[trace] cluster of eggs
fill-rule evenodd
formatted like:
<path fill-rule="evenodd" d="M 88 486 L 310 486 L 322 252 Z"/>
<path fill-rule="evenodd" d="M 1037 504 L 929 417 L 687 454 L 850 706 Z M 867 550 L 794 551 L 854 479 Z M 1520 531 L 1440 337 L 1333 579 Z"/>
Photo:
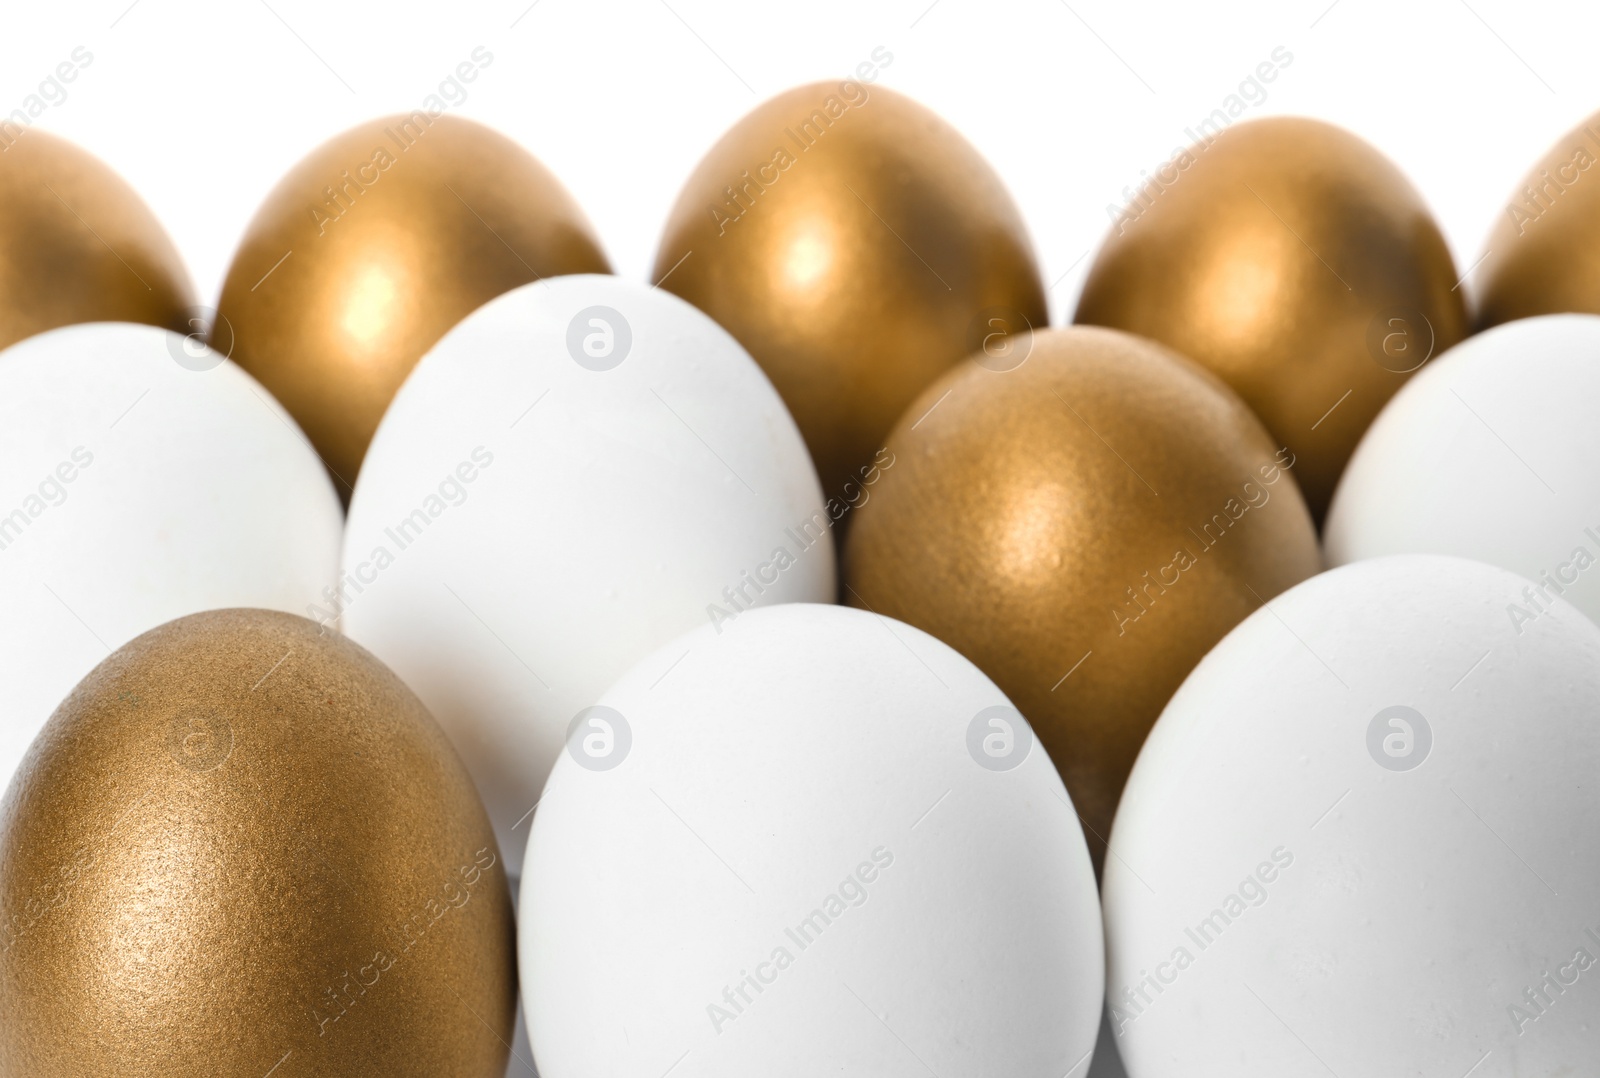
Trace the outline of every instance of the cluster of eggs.
<path fill-rule="evenodd" d="M 1598 186 L 1536 192 L 1549 168 L 1592 165 L 1580 131 L 1555 149 L 1483 259 L 1475 328 L 1450 253 L 1420 197 L 1393 165 L 1353 135 L 1309 119 L 1243 122 L 1189 149 L 1099 251 L 1070 327 L 1052 329 L 1027 230 L 998 177 L 942 119 L 891 90 L 850 82 L 799 87 L 755 109 L 702 160 L 670 214 L 650 286 L 616 278 L 575 200 L 520 146 L 465 119 L 419 112 L 359 126 L 312 152 L 272 192 L 242 239 L 215 310 L 198 307 L 178 254 L 132 190 L 80 149 L 32 130 L 0 162 L 0 671 L 0 782 L 0 1075 L 501 1075 L 521 1009 L 543 1075 L 1086 1074 L 1099 1036 L 1136 1077 L 1468 1072 L 1488 1061 L 1556 1074 L 1600 1052 L 1593 992 L 1578 983 L 1600 954 L 1599 798 L 1600 627 L 1600 451 Z"/>

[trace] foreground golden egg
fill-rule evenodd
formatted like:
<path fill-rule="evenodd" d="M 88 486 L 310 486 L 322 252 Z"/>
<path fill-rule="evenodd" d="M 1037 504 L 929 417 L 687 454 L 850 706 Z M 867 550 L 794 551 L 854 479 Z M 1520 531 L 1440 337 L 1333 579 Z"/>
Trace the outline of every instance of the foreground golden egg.
<path fill-rule="evenodd" d="M 189 333 L 193 290 L 185 267 L 166 232 L 136 192 L 103 162 L 71 143 L 34 127 L 21 127 L 0 117 L 0 349 L 45 330 L 83 322 L 116 321 L 144 323 Z"/>
<path fill-rule="evenodd" d="M 299 422 L 326 463 L 346 504 L 368 444 L 388 403 L 416 362 L 447 330 L 486 301 L 535 279 L 569 273 L 609 273 L 609 266 L 581 209 L 549 171 L 516 143 L 484 126 L 450 115 L 415 113 L 371 121 L 329 140 L 296 165 L 269 195 L 251 223 L 230 266 L 219 303 L 218 333 L 232 333 L 234 359 L 266 386 Z"/>
<path fill-rule="evenodd" d="M 853 500 L 884 436 L 914 397 L 933 379 L 991 337 L 1047 324 L 1046 299 L 1023 222 L 999 178 L 961 135 L 929 110 L 884 88 L 850 81 L 802 86 L 766 102 L 741 120 L 700 162 L 678 198 L 660 244 L 653 277 L 724 325 L 761 365 L 790 409 L 812 453 L 826 497 Z"/>
<path fill-rule="evenodd" d="M 1238 397 L 1202 369 L 1148 340 L 1099 328 L 1077 327 L 1035 334 L 1028 359 L 1009 373 L 966 362 L 930 387 L 908 410 L 887 440 L 892 455 L 848 534 L 844 564 L 848 601 L 930 632 L 976 662 L 1027 717 L 1067 784 L 1098 866 L 1120 792 L 1148 729 L 1191 668 L 1238 622 L 1283 590 L 1320 570 L 1320 551 L 1295 478 L 1297 457 L 1272 439 Z"/>
<path fill-rule="evenodd" d="M 508 1059 L 516 994 L 511 902 L 492 831 L 462 763 L 417 698 L 369 653 L 299 617 L 256 609 L 196 614 L 151 630 L 110 655 L 62 703 L 38 737 L 0 805 L 0 1074 L 8 1078 L 79 1078 L 118 1075 L 211 1078 L 216 1075 L 501 1077 Z"/>
<path fill-rule="evenodd" d="M 1277 440 L 1298 457 L 1295 472 L 1313 515 L 1320 522 L 1346 462 L 1372 419 L 1415 369 L 1465 336 L 1466 316 L 1451 255 L 1421 196 L 1396 167 L 1359 137 L 1317 120 L 1281 117 L 1242 123 L 1202 140 L 1163 166 L 1115 222 L 1086 280 L 1074 321 L 1128 330 L 1165 343 L 1219 375 L 1254 409 Z"/>
<path fill-rule="evenodd" d="M 1562 137 L 1528 174 L 1506 202 L 1489 237 L 1481 264 L 1473 275 L 1477 288 L 1478 328 L 1486 328 L 1509 321 L 1543 314 L 1569 312 L 1600 313 L 1600 171 L 1593 166 L 1600 160 L 1600 112 Z"/>

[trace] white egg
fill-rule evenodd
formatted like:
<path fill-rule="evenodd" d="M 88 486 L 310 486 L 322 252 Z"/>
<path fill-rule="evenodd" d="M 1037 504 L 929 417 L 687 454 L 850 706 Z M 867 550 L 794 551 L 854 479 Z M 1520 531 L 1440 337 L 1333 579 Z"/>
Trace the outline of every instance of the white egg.
<path fill-rule="evenodd" d="M 1132 1078 L 1323 1078 L 1333 1075 L 1572 1075 L 1593 1073 L 1600 1040 L 1600 629 L 1563 601 L 1517 631 L 1506 617 L 1526 582 L 1495 566 L 1437 555 L 1403 555 L 1358 562 L 1304 581 L 1240 623 L 1194 670 L 1168 705 L 1141 752 L 1118 810 L 1103 887 L 1108 958 L 1107 991 L 1117 1043 Z"/>
<path fill-rule="evenodd" d="M 8 780 L 40 726 L 76 683 L 112 650 L 165 621 L 206 609 L 252 606 L 300 613 L 337 576 L 342 513 L 322 464 L 286 412 L 254 379 L 223 357 L 180 335 L 140 324 L 97 323 L 60 328 L 25 340 L 0 353 L 0 682 L 5 692 L 4 722 L 0 724 L 0 783 Z"/>
<path fill-rule="evenodd" d="M 1102 1010 L 1103 956 L 1093 871 L 1077 817 L 1052 763 L 997 686 L 952 648 L 907 625 L 849 608 L 796 603 L 752 612 L 718 632 L 704 626 L 633 666 L 576 726 L 535 814 L 520 900 L 519 961 L 534 1058 L 543 1078 L 628 1078 L 672 1072 L 712 1078 L 814 1078 L 819 1075 L 1084 1075 Z"/>
<path fill-rule="evenodd" d="M 706 316 L 671 294 L 613 277 L 581 275 L 539 281 L 501 296 L 461 322 L 416 366 L 383 419 L 365 458 L 350 510 L 340 594 L 314 617 L 342 616 L 345 631 L 394 669 L 426 703 L 453 739 L 479 785 L 513 875 L 526 845 L 526 823 L 572 718 L 636 660 L 677 635 L 712 620 L 724 626 L 752 604 L 834 600 L 834 555 L 830 518 L 800 433 L 767 379 L 739 344 Z"/>
<path fill-rule="evenodd" d="M 1441 553 L 1481 560 L 1512 570 L 1533 582 L 1514 616 L 1519 621 L 1539 617 L 1557 595 L 1600 620 L 1600 380 L 1600 315 L 1562 314 L 1510 322 L 1468 339 L 1429 364 L 1389 402 L 1362 440 L 1339 484 L 1325 529 L 1325 546 L 1330 566 L 1394 553 Z"/>

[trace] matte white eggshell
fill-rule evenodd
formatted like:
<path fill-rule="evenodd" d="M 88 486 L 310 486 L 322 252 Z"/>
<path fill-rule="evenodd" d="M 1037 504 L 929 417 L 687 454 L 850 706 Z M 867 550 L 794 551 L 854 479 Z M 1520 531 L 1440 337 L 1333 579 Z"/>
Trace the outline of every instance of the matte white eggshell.
<path fill-rule="evenodd" d="M 520 965 L 531 1040 L 543 1078 L 619 1078 L 675 1072 L 710 1078 L 814 1078 L 819 1075 L 1085 1075 L 1102 1012 L 1103 948 L 1094 876 L 1077 816 L 1050 760 L 995 684 L 953 649 L 907 625 L 851 608 L 800 604 L 756 610 L 728 626 L 691 632 L 631 668 L 602 699 L 595 721 L 580 724 L 552 774 L 534 821 L 520 898 Z M 978 763 L 987 737 L 995 737 L 991 765 Z M 991 726 L 991 708 L 1011 721 Z"/>
<path fill-rule="evenodd" d="M 343 513 L 320 460 L 283 408 L 249 374 L 188 338 L 143 324 L 95 323 L 60 328 L 19 342 L 0 354 L 0 668 L 4 721 L 0 723 L 0 782 L 8 782 L 29 743 L 62 698 L 113 649 L 170 619 L 211 608 L 256 607 L 301 613 L 337 575 Z"/>
<path fill-rule="evenodd" d="M 504 294 L 462 321 L 423 358 L 395 397 L 368 450 L 349 513 L 341 600 L 316 616 L 331 617 L 342 605 L 344 630 L 398 673 L 431 709 L 461 752 L 487 804 L 510 872 L 519 870 L 531 812 L 570 721 L 633 662 L 683 631 L 751 603 L 834 600 L 834 551 L 818 482 L 798 430 L 764 374 L 732 337 L 694 307 L 663 291 L 610 276 L 576 275 L 537 282 Z M 773 565 L 780 547 L 790 561 Z"/>
<path fill-rule="evenodd" d="M 1600 619 L 1600 315 L 1560 314 L 1509 322 L 1470 338 L 1425 366 L 1386 406 L 1362 440 L 1339 484 L 1325 528 L 1325 547 L 1330 566 L 1393 553 L 1447 553 L 1500 565 L 1536 583 L 1521 605 L 1531 617 L 1558 594 L 1593 618 Z"/>
<path fill-rule="evenodd" d="M 1517 633 L 1504 611 L 1519 600 L 1525 581 L 1495 566 L 1435 555 L 1403 555 L 1358 562 L 1302 582 L 1244 620 L 1196 667 L 1166 708 L 1138 758 L 1116 818 L 1103 886 L 1108 958 L 1107 995 L 1119 1050 L 1132 1078 L 1324 1078 L 1328 1075 L 1545 1075 L 1593 1073 L 1600 1042 L 1600 628 L 1562 601 Z M 1547 974 L 1565 985 L 1539 988 Z"/>

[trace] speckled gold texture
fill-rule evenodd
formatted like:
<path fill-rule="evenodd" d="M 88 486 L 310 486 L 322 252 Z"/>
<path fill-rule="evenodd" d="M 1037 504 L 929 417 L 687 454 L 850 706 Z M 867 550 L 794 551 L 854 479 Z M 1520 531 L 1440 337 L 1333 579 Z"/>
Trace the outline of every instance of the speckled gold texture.
<path fill-rule="evenodd" d="M 232 357 L 267 387 L 305 430 L 347 504 L 369 441 L 395 392 L 422 355 L 469 312 L 508 290 L 547 276 L 610 270 L 588 220 L 556 178 L 520 146 L 495 131 L 459 117 L 419 113 L 377 119 L 336 136 L 303 159 L 275 186 L 251 222 L 228 272 L 219 303 L 219 336 L 231 333 Z"/>
<path fill-rule="evenodd" d="M 1600 313 L 1600 167 L 1600 113 L 1596 113 L 1565 135 L 1538 161 L 1508 198 L 1487 241 L 1482 262 L 1470 277 L 1477 286 L 1478 328 L 1482 329 L 1515 319 L 1560 312 Z"/>
<path fill-rule="evenodd" d="M 922 393 L 888 438 L 895 464 L 885 469 L 847 539 L 845 563 L 848 602 L 918 626 L 956 648 L 989 675 L 1029 720 L 1072 794 L 1097 866 L 1103 861 L 1118 796 L 1147 732 L 1187 673 L 1234 625 L 1280 592 L 1320 570 L 1320 554 L 1312 524 L 1293 477 L 1297 465 L 1234 394 L 1201 368 L 1152 342 L 1113 330 L 1077 327 L 1036 334 L 1026 362 L 1005 373 L 967 362 Z"/>
<path fill-rule="evenodd" d="M 100 1076 L 477 1076 L 501 1078 L 508 1059 L 516 1000 L 511 899 L 490 826 L 462 763 L 417 698 L 369 653 L 299 617 L 251 609 L 196 614 L 159 627 L 117 650 L 84 680 L 50 718 L 0 804 L 0 1069 L 5 1078 L 96 1078 Z"/>
<path fill-rule="evenodd" d="M 653 278 L 713 317 L 745 346 L 775 385 L 803 433 L 827 497 L 850 497 L 893 423 L 923 388 L 979 344 L 994 320 L 1005 327 L 1046 325 L 1045 297 L 1024 223 L 999 178 L 962 136 L 929 110 L 880 86 L 851 82 L 804 85 L 765 102 L 735 125 L 695 168 L 671 213 L 658 252 Z"/>
<path fill-rule="evenodd" d="M 32 126 L 1 138 L 0 169 L 0 349 L 54 327 L 93 321 L 124 321 L 150 324 L 188 333 L 200 329 L 187 321 L 194 298 L 187 271 L 165 230 L 133 189 L 103 162 L 73 144 Z"/>
<path fill-rule="evenodd" d="M 1464 337 L 1467 317 L 1448 247 L 1421 197 L 1396 167 L 1363 140 L 1332 125 L 1302 118 L 1268 118 L 1231 126 L 1163 168 L 1130 209 L 1138 212 L 1115 223 L 1086 280 L 1074 320 L 1139 333 L 1172 347 L 1221 376 L 1254 409 L 1274 436 L 1297 455 L 1296 474 L 1315 520 L 1323 517 L 1340 474 L 1371 420 L 1417 367 Z"/>

